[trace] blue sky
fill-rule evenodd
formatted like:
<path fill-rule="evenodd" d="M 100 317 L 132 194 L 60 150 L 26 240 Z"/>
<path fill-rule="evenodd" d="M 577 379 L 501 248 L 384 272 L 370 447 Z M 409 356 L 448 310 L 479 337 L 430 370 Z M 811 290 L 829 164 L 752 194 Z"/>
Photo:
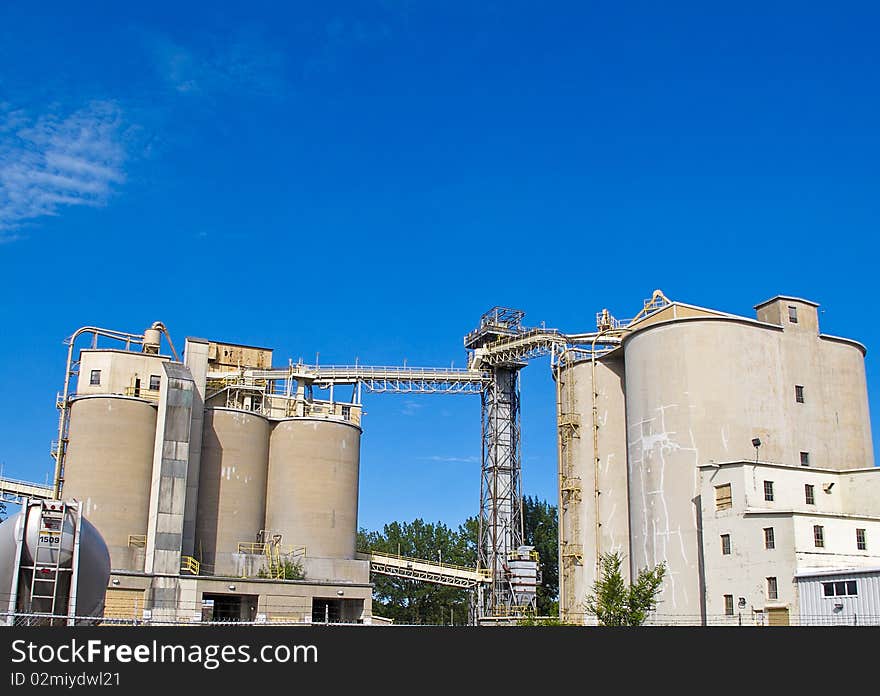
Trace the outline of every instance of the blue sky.
<path fill-rule="evenodd" d="M 880 216 L 880 51 L 877 3 L 671 3 L 363 2 L 346 3 L 118 3 L 4 2 L 0 8 L 0 279 L 4 341 L 0 345 L 0 461 L 6 476 L 43 480 L 53 467 L 48 452 L 57 424 L 54 397 L 63 385 L 64 338 L 83 324 L 138 331 L 161 319 L 179 347 L 187 334 L 274 347 L 281 365 L 288 357 L 342 363 L 463 366 L 462 336 L 495 304 L 524 309 L 526 322 L 585 332 L 603 306 L 620 318 L 634 315 L 656 287 L 674 299 L 752 316 L 752 305 L 781 292 L 821 302 L 821 330 L 864 342 L 876 434 L 880 381 L 874 355 L 880 344 L 872 293 Z M 367 395 L 362 451 L 360 524 L 369 528 L 416 516 L 457 524 L 477 511 L 479 499 L 479 401 L 478 397 Z M 523 372 L 524 491 L 555 502 L 554 392 L 546 361 L 537 361 Z"/>

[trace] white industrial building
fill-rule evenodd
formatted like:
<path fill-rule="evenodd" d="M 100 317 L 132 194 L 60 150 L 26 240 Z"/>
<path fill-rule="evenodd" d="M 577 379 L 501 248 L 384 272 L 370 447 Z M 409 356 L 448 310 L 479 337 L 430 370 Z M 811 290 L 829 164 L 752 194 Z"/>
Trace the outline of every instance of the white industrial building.
<path fill-rule="evenodd" d="M 854 569 L 880 567 L 880 516 L 876 515 L 880 484 L 879 469 L 839 470 L 741 461 L 700 465 L 700 521 L 706 622 L 710 624 L 740 623 L 749 624 L 828 623 L 831 618 L 861 614 L 864 619 L 880 618 L 878 588 L 850 578 Z M 862 594 L 828 595 L 846 603 L 847 610 L 834 612 L 830 601 L 808 602 L 808 578 L 840 575 L 852 590 L 861 583 Z M 667 614 L 665 606 L 658 613 Z"/>

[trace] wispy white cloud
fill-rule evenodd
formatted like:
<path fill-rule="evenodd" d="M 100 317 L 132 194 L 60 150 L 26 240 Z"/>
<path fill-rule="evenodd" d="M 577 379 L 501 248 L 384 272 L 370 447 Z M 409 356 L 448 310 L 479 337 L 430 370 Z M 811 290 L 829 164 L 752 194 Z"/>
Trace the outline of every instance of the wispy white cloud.
<path fill-rule="evenodd" d="M 413 416 L 417 414 L 424 406 L 424 404 L 411 400 L 407 400 L 403 402 L 403 406 L 401 410 L 400 409 L 400 414 L 406 416 Z"/>
<path fill-rule="evenodd" d="M 212 37 L 199 41 L 199 46 L 178 43 L 165 36 L 154 36 L 149 39 L 159 74 L 170 88 L 182 94 L 277 93 L 283 90 L 283 53 L 272 48 L 256 33 L 243 33 L 236 37 Z"/>
<path fill-rule="evenodd" d="M 58 215 L 64 206 L 86 206 L 99 207 L 105 205 L 118 185 L 125 181 L 124 165 L 126 161 L 125 126 L 119 106 L 112 101 L 96 101 L 74 111 L 55 109 L 38 116 L 0 104 L 0 241 L 12 241 L 20 236 L 15 232 L 25 222 L 40 217 Z"/>
<path fill-rule="evenodd" d="M 475 456 L 460 457 L 452 456 L 445 456 L 434 455 L 430 456 L 422 456 L 417 458 L 424 460 L 443 463 L 479 463 L 480 461 L 479 457 Z"/>

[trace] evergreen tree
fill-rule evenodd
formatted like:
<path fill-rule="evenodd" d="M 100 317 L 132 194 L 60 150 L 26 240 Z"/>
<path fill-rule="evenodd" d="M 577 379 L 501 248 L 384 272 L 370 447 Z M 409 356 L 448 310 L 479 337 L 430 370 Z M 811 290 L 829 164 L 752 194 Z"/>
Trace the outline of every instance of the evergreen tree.
<path fill-rule="evenodd" d="M 617 552 L 601 554 L 600 558 L 601 576 L 594 584 L 593 593 L 587 597 L 584 605 L 587 612 L 597 617 L 600 623 L 605 626 L 635 626 L 643 624 L 651 611 L 656 608 L 657 598 L 666 570 L 665 564 L 661 563 L 653 568 L 642 568 L 636 579 L 627 586 L 621 572 L 622 556 Z"/>

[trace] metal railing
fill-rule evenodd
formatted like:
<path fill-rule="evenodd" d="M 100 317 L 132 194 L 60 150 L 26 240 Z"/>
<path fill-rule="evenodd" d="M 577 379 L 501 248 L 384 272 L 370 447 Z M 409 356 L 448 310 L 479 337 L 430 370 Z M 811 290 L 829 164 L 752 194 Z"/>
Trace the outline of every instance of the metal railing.
<path fill-rule="evenodd" d="M 156 401 L 158 401 L 160 396 L 160 389 L 152 389 L 141 387 L 137 387 L 129 386 L 124 389 L 124 395 Z"/>
<path fill-rule="evenodd" d="M 192 574 L 193 575 L 199 575 L 200 571 L 200 562 L 191 556 L 181 556 L 181 560 L 180 571 Z"/>
<path fill-rule="evenodd" d="M 266 547 L 274 545 L 261 542 L 239 542 L 237 546 L 238 553 L 261 555 L 265 555 L 267 552 Z M 278 553 L 285 555 L 291 555 L 296 556 L 305 555 L 306 551 L 306 546 L 295 546 L 290 545 L 286 546 L 278 546 Z"/>

